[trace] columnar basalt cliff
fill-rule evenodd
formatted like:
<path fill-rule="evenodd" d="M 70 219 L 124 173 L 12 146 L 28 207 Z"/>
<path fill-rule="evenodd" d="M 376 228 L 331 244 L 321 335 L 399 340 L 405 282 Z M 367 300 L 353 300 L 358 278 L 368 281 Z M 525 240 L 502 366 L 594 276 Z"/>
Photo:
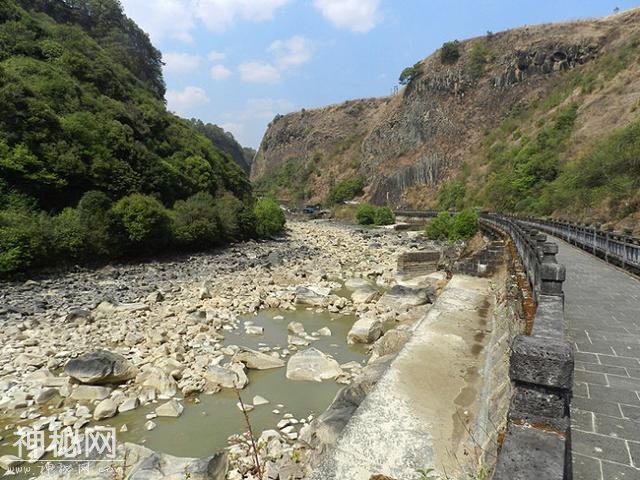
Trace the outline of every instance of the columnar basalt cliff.
<path fill-rule="evenodd" d="M 365 200 L 397 206 L 434 206 L 441 185 L 462 175 L 488 178 L 493 168 L 490 164 L 490 148 L 500 140 L 504 124 L 511 119 L 523 120 L 503 138 L 508 143 L 535 136 L 566 106 L 575 104 L 576 114 L 562 143 L 563 148 L 557 159 L 558 166 L 587 148 L 588 143 L 636 120 L 640 86 L 637 39 L 640 34 L 640 8 L 602 19 L 519 28 L 451 44 L 455 54 L 448 59 L 441 49 L 419 63 L 408 85 L 395 96 L 353 101 L 316 110 L 309 110 L 276 117 L 267 129 L 250 177 L 284 199 L 324 201 L 332 185 L 359 174 L 366 178 Z M 467 182 L 468 202 L 490 206 L 483 196 L 484 181 Z M 292 195 L 285 182 L 273 182 L 274 175 L 295 172 L 299 195 Z"/>

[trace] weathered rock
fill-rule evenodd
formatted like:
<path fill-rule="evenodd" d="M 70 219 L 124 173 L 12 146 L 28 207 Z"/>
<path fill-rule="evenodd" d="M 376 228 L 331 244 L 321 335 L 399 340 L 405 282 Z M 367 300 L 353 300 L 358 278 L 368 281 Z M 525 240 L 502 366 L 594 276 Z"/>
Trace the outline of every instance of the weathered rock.
<path fill-rule="evenodd" d="M 296 303 L 303 305 L 318 306 L 323 306 L 327 298 L 330 293 L 329 289 L 318 287 L 309 287 L 299 286 L 296 290 Z"/>
<path fill-rule="evenodd" d="M 376 289 L 369 285 L 364 287 L 360 287 L 353 291 L 351 297 L 352 301 L 356 304 L 364 304 L 369 303 L 375 300 L 380 294 Z"/>
<path fill-rule="evenodd" d="M 368 316 L 359 319 L 355 322 L 348 334 L 347 341 L 349 344 L 362 343 L 368 344 L 376 341 L 383 335 L 384 331 L 382 322 L 378 319 L 373 317 Z"/>
<path fill-rule="evenodd" d="M 250 325 L 252 326 L 247 326 L 245 329 L 245 333 L 248 335 L 259 336 L 264 334 L 264 328 L 260 326 Z"/>
<path fill-rule="evenodd" d="M 134 410 L 139 407 L 139 399 L 136 397 L 131 397 L 127 398 L 119 405 L 118 410 L 121 413 L 123 413 Z"/>
<path fill-rule="evenodd" d="M 256 395 L 253 399 L 253 405 L 255 406 L 259 406 L 269 404 L 270 402 L 262 396 Z"/>
<path fill-rule="evenodd" d="M 65 373 L 75 379 L 82 383 L 91 384 L 120 383 L 135 378 L 137 370 L 127 359 L 120 355 L 104 350 L 99 350 L 94 352 L 88 353 L 67 362 L 64 368 Z"/>
<path fill-rule="evenodd" d="M 304 325 L 300 322 L 290 322 L 287 328 L 289 333 L 293 335 L 299 335 L 297 336 L 303 335 L 305 334 L 305 330 Z"/>
<path fill-rule="evenodd" d="M 171 376 L 162 369 L 158 367 L 150 367 L 137 375 L 136 379 L 136 383 L 146 387 L 151 388 L 157 393 L 160 398 L 171 398 L 177 394 L 177 383 Z"/>
<path fill-rule="evenodd" d="M 94 420 L 101 420 L 105 419 L 110 418 L 116 415 L 118 407 L 117 402 L 110 398 L 108 398 L 101 401 L 96 407 L 94 411 L 93 416 Z"/>
<path fill-rule="evenodd" d="M 111 388 L 98 386 L 81 385 L 72 391 L 71 398 L 75 400 L 82 400 L 87 401 L 102 400 L 108 397 L 111 392 Z"/>
<path fill-rule="evenodd" d="M 243 363 L 247 368 L 252 369 L 263 370 L 282 367 L 286 364 L 282 359 L 246 348 L 242 348 L 233 358 L 233 361 Z"/>
<path fill-rule="evenodd" d="M 223 388 L 238 389 L 244 388 L 248 383 L 248 379 L 242 368 L 238 368 L 238 364 L 233 364 L 228 368 L 223 367 L 216 365 L 209 366 L 204 374 L 205 379 L 211 383 L 219 386 Z"/>
<path fill-rule="evenodd" d="M 353 290 L 371 287 L 371 283 L 369 281 L 362 278 L 350 278 L 345 281 L 344 286 L 349 289 Z"/>
<path fill-rule="evenodd" d="M 384 305 L 403 309 L 424 305 L 430 302 L 430 297 L 433 293 L 432 289 L 420 288 L 413 288 L 396 285 L 382 296 L 378 302 L 379 305 Z"/>
<path fill-rule="evenodd" d="M 373 346 L 373 353 L 368 362 L 373 362 L 382 357 L 389 355 L 395 355 L 402 349 L 411 336 L 411 331 L 403 328 L 396 328 L 386 332 L 382 337 L 377 340 Z"/>
<path fill-rule="evenodd" d="M 157 408 L 156 409 L 156 414 L 160 417 L 171 417 L 176 418 L 181 416 L 184 410 L 184 406 L 177 401 L 177 400 L 173 399 Z"/>
<path fill-rule="evenodd" d="M 297 353 L 290 358 L 287 365 L 286 377 L 291 380 L 320 382 L 323 380 L 333 379 L 343 373 L 337 361 L 330 358 L 322 352 L 314 348 L 310 348 Z"/>

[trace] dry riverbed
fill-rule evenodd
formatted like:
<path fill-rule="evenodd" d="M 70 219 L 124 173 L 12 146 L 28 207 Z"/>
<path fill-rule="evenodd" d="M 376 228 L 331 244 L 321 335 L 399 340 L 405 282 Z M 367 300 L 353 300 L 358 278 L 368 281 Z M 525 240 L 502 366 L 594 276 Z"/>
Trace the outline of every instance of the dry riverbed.
<path fill-rule="evenodd" d="M 415 288 L 399 288 L 395 265 L 399 252 L 430 247 L 425 241 L 411 234 L 384 230 L 366 230 L 325 221 L 289 223 L 286 236 L 276 241 L 244 243 L 217 252 L 133 265 L 108 266 L 94 271 L 82 270 L 0 286 L 0 468 L 34 466 L 24 478 L 41 473 L 35 466 L 53 458 L 55 443 L 30 450 L 30 462 L 20 463 L 14 443 L 29 432 L 47 432 L 47 439 L 65 430 L 81 432 L 98 425 L 117 429 L 120 453 L 129 458 L 153 460 L 158 468 L 143 478 L 187 472 L 191 478 L 257 478 L 235 390 L 240 391 L 254 429 L 266 478 L 303 478 L 312 462 L 312 452 L 327 441 L 323 424 L 317 419 L 342 385 L 372 383 L 375 371 L 406 342 L 410 325 L 424 314 L 444 279 L 438 273 Z M 91 478 L 112 478 L 113 473 L 92 471 Z M 226 455 L 209 457 L 226 447 Z M 381 336 L 392 327 L 395 334 Z M 197 460 L 167 456 L 206 458 Z M 66 478 L 85 478 L 73 473 Z"/>

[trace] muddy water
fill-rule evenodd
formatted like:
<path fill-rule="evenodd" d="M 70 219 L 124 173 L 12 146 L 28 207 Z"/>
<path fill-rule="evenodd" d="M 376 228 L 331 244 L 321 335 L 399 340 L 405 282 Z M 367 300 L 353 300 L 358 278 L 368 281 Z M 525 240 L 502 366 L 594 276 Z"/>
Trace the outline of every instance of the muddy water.
<path fill-rule="evenodd" d="M 201 457 L 210 455 L 226 446 L 228 436 L 246 431 L 243 415 L 237 406 L 237 398 L 235 392 L 224 390 L 215 395 L 199 395 L 200 404 L 190 399 L 184 402 L 184 412 L 180 418 L 155 418 L 157 428 L 151 431 L 145 430 L 146 414 L 154 411 L 156 404 L 142 407 L 96 424 L 120 429 L 126 423 L 129 432 L 117 434 L 118 442 L 130 442 L 142 444 L 152 449 L 177 456 Z M 270 404 L 259 406 L 249 413 L 252 427 L 257 434 L 264 430 L 274 428 L 285 413 L 290 413 L 299 419 L 317 415 L 326 409 L 341 386 L 334 381 L 316 382 L 295 382 L 285 379 L 286 367 L 264 371 L 248 370 L 249 384 L 241 392 L 244 403 L 251 403 L 255 394 L 270 400 Z M 254 349 L 264 346 L 287 348 L 287 325 L 292 321 L 301 322 L 309 334 L 326 326 L 332 331 L 331 337 L 322 337 L 310 345 L 332 356 L 340 363 L 355 361 L 364 363 L 366 350 L 365 346 L 349 346 L 346 342 L 347 333 L 355 320 L 354 316 L 316 312 L 300 309 L 296 311 L 263 311 L 256 315 L 242 317 L 242 320 L 264 327 L 264 335 L 258 336 L 245 335 L 243 327 L 236 331 L 225 333 L 225 344 L 245 346 Z M 17 455 L 17 447 L 10 446 L 18 439 L 3 429 L 7 421 L 0 419 L 0 434 L 6 438 L 0 445 L 0 456 L 7 454 Z M 279 415 L 271 412 L 275 409 L 281 410 Z M 281 315 L 284 319 L 274 319 Z"/>

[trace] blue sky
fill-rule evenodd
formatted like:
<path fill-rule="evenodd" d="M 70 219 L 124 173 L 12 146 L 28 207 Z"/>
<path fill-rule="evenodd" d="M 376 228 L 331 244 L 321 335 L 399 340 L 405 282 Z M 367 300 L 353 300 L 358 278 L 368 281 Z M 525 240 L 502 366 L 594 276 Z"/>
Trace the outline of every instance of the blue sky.
<path fill-rule="evenodd" d="M 121 0 L 126 13 L 151 35 L 153 43 L 164 53 L 168 108 L 183 117 L 194 117 L 217 124 L 232 132 L 243 145 L 257 147 L 268 123 L 274 116 L 303 108 L 311 108 L 355 98 L 389 95 L 402 69 L 429 55 L 445 41 L 476 36 L 524 25 L 596 17 L 611 14 L 616 6 L 622 10 L 640 5 L 636 0 L 258 0 Z"/>

